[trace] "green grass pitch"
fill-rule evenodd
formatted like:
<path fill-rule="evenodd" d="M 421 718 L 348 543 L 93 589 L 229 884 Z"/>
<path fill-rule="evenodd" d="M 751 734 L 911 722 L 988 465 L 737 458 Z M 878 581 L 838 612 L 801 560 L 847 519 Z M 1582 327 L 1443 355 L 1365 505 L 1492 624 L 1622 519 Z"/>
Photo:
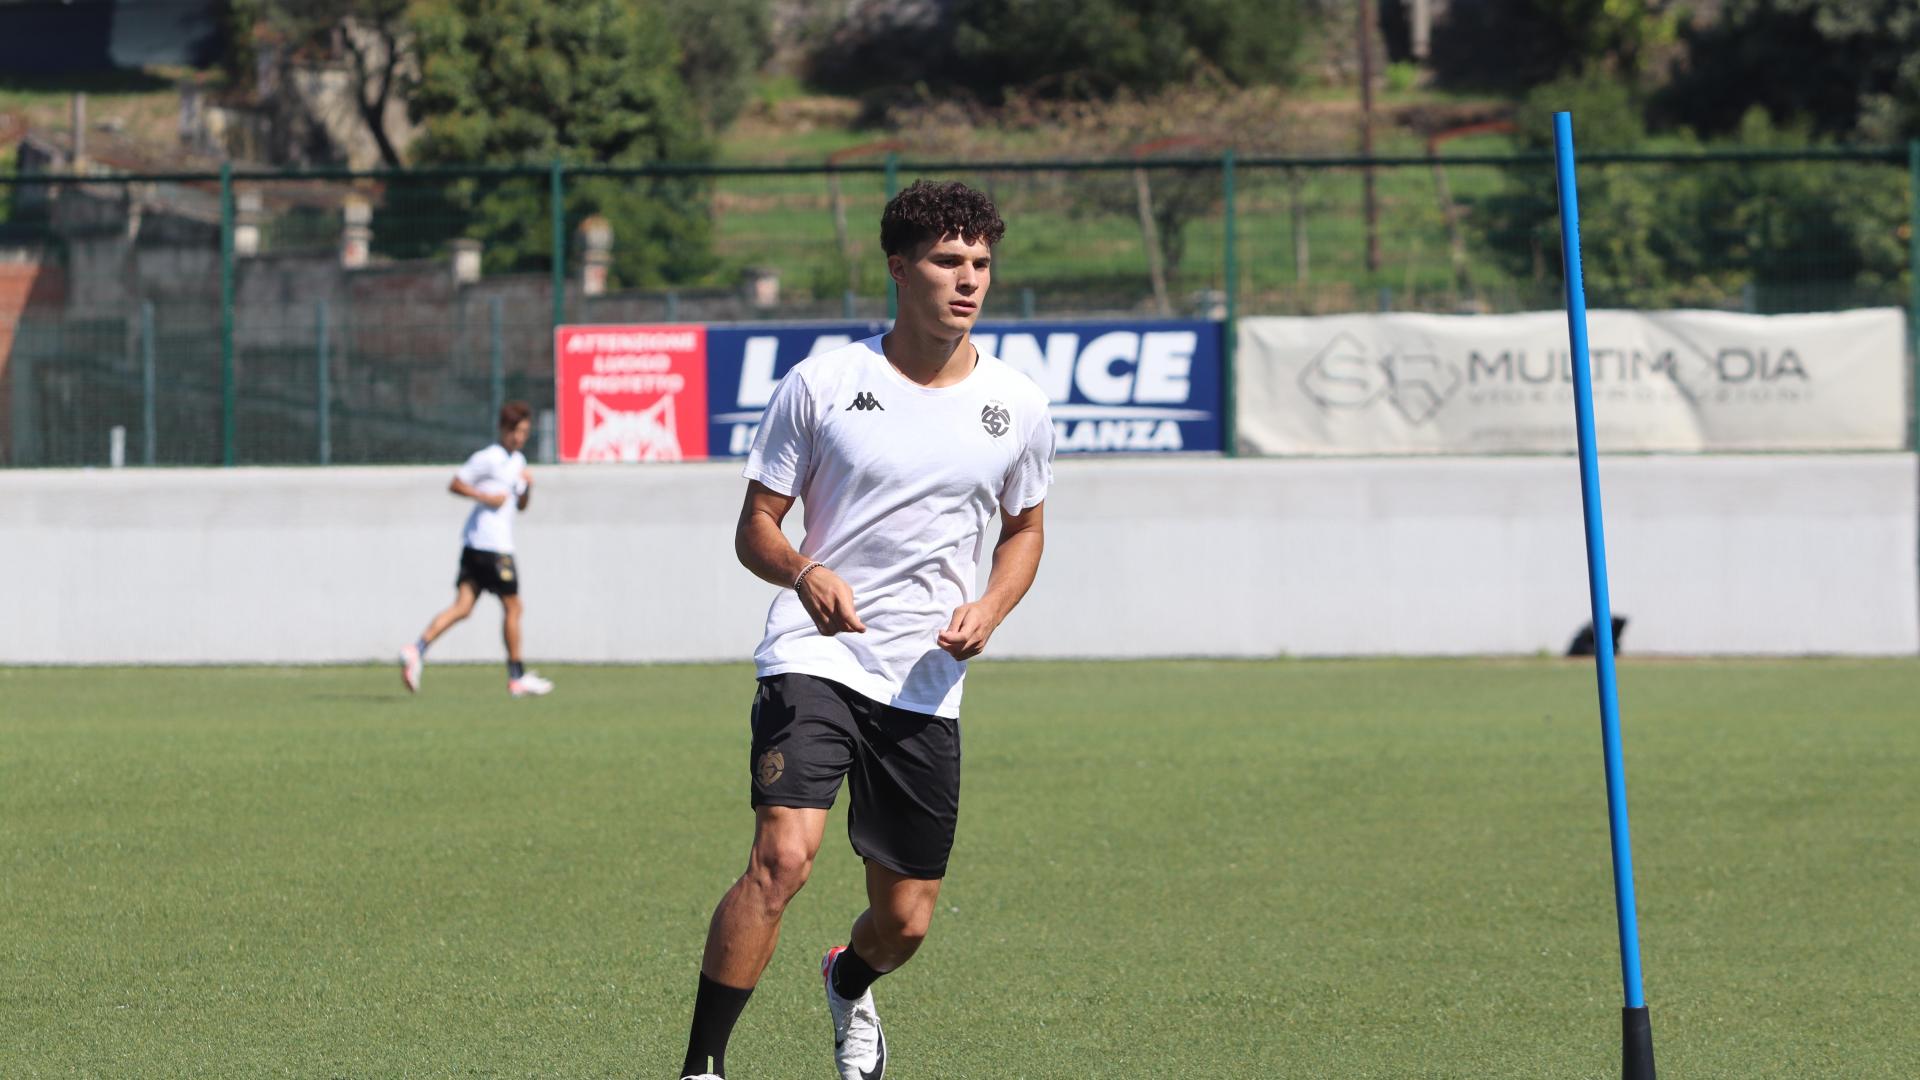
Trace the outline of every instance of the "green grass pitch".
<path fill-rule="evenodd" d="M 389 668 L 0 670 L 0 1077 L 669 1077 L 678 1064 L 706 917 L 745 859 L 749 670 L 736 666 L 553 669 L 555 696 L 514 703 L 497 668 L 429 667 L 424 695 L 408 699 Z M 980 664 L 969 685 L 961 836 L 928 946 L 909 968 L 877 985 L 896 1078 L 1606 1078 L 1618 1075 L 1619 981 L 1595 692 L 1589 665 L 1543 661 Z M 1663 1077 L 1914 1078 L 1920 1058 L 1920 662 L 1655 662 L 1625 663 L 1622 690 L 1646 983 Z M 862 904 L 837 810 L 814 878 L 790 911 L 782 944 L 736 1035 L 730 1061 L 736 1080 L 830 1076 L 816 962 Z"/>

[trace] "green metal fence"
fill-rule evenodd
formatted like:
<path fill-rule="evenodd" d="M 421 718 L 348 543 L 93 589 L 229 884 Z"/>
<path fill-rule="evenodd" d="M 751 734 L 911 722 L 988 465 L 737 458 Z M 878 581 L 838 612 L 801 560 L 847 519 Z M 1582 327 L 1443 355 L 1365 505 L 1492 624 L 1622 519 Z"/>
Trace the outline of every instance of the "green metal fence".
<path fill-rule="evenodd" d="M 452 460 L 491 434 L 491 416 L 507 397 L 551 407 L 552 327 L 563 322 L 885 319 L 892 305 L 876 236 L 886 197 L 914 177 L 960 178 L 992 193 L 1010 227 L 997 255 L 992 316 L 1195 315 L 1208 318 L 1359 311 L 1501 312 L 1561 307 L 1551 164 L 1544 156 L 1448 156 L 1360 159 L 1241 157 L 1018 162 L 865 162 L 802 166 L 620 168 L 568 165 L 377 172 L 335 171 L 0 177 L 1 454 L 8 465 L 368 463 Z M 1581 163 L 1590 305 L 1786 312 L 1896 304 L 1920 312 L 1920 142 L 1910 148 L 1589 155 Z"/>

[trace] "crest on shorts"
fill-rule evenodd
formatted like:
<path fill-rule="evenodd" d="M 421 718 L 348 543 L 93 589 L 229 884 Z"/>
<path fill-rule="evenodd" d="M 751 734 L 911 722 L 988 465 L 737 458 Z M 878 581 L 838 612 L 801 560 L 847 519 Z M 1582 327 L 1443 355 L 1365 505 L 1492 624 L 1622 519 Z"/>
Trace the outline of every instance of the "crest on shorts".
<path fill-rule="evenodd" d="M 500 580 L 504 582 L 513 580 L 515 575 L 513 560 L 509 557 L 502 557 L 499 561 L 497 569 Z"/>
<path fill-rule="evenodd" d="M 783 776 L 785 767 L 784 755 L 776 749 L 769 749 L 759 757 L 755 767 L 755 780 L 763 788 L 769 788 Z"/>
<path fill-rule="evenodd" d="M 1011 428 L 1011 414 L 1007 407 L 998 400 L 987 402 L 983 409 L 981 415 L 982 426 L 990 436 L 997 438 L 1005 434 Z"/>

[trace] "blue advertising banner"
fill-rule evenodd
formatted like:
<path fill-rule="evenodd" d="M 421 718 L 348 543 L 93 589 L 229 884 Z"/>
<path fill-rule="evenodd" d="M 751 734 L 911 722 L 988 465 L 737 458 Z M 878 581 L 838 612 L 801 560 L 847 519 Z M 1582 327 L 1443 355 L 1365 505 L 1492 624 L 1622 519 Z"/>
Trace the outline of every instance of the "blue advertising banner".
<path fill-rule="evenodd" d="M 974 339 L 983 352 L 995 355 L 1029 376 L 1047 392 L 1055 425 L 1058 453 L 1220 452 L 1223 447 L 1222 324 L 1203 320 L 1125 320 L 1121 321 L 984 321 L 976 325 Z M 740 457 L 747 453 L 762 412 L 780 378 L 804 358 L 886 330 L 881 322 L 709 326 L 706 335 L 710 457 Z"/>

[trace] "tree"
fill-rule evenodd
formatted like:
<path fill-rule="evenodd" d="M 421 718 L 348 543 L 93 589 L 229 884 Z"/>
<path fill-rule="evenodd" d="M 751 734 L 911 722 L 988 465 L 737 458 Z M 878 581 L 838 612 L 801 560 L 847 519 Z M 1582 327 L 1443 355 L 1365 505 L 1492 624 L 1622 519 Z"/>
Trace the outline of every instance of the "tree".
<path fill-rule="evenodd" d="M 1186 80 L 1204 67 L 1212 67 L 1238 85 L 1282 83 L 1291 79 L 1308 24 L 1301 5 L 1291 0 L 964 0 L 956 7 L 954 40 L 962 76 L 977 90 L 993 93 L 1000 87 L 1034 84 L 1069 95 L 1105 96 L 1123 88 L 1138 92 L 1152 92 Z"/>
<path fill-rule="evenodd" d="M 1606 224 L 1583 233 L 1582 269 L 1592 303 L 1643 308 L 1662 305 L 1657 291 L 1668 283 L 1661 245 L 1675 239 L 1664 232 L 1663 200 L 1676 197 L 1650 183 L 1645 169 L 1583 167 L 1579 192 L 1583 219 Z M 1553 81 L 1530 92 L 1515 111 L 1518 150 L 1538 152 L 1552 148 L 1552 114 L 1569 110 L 1576 119 L 1578 144 L 1585 150 L 1635 150 L 1646 137 L 1640 107 L 1625 84 L 1596 70 L 1587 74 Z M 1560 260 L 1557 197 L 1551 185 L 1541 183 L 1541 167 L 1532 163 L 1507 169 L 1504 190 L 1486 202 L 1484 214 L 1475 214 L 1488 231 L 1484 245 L 1518 278 L 1530 278 L 1545 291 L 1548 281 L 1558 286 Z"/>
<path fill-rule="evenodd" d="M 1715 19 L 1690 28 L 1684 36 L 1688 62 L 1658 104 L 1663 115 L 1704 132 L 1719 133 L 1734 130 L 1751 107 L 1760 106 L 1778 121 L 1804 117 L 1823 133 L 1853 135 L 1867 141 L 1888 142 L 1920 134 L 1920 7 L 1907 0 L 1729 0 Z"/>
<path fill-rule="evenodd" d="M 773 52 L 768 0 L 672 0 L 663 6 L 680 48 L 679 71 L 709 130 L 723 130 L 739 113 L 749 98 L 753 77 Z"/>
<path fill-rule="evenodd" d="M 1479 0 L 1473 3 L 1455 3 L 1433 30 L 1432 58 L 1437 77 L 1446 84 L 1516 92 L 1596 68 L 1636 84 L 1653 58 L 1677 40 L 1678 16 L 1673 0 Z"/>
<path fill-rule="evenodd" d="M 814 80 L 830 87 L 851 90 L 922 85 L 935 90 L 962 90 L 996 104 L 1011 91 L 1050 96 L 1104 98 L 1122 90 L 1149 95 L 1210 71 L 1239 86 L 1291 83 L 1315 21 L 1309 0 L 952 0 L 950 5 L 874 0 L 855 7 L 814 58 Z"/>
<path fill-rule="evenodd" d="M 1697 202 L 1680 211 L 1700 234 L 1699 248 L 1714 259 L 1692 270 L 1695 276 L 1717 275 L 1741 289 L 1749 302 L 1763 310 L 1816 310 L 1903 300 L 1901 281 L 1909 253 L 1901 234 L 1908 221 L 1907 176 L 1904 166 L 1873 162 L 1793 162 L 1712 166 L 1698 170 Z M 1731 138 L 1738 147 L 1793 151 L 1821 146 L 1805 125 L 1777 126 L 1763 109 L 1753 108 Z"/>
<path fill-rule="evenodd" d="M 1764 311 L 1821 310 L 1852 305 L 1897 302 L 1907 253 L 1899 232 L 1906 221 L 1905 169 L 1884 163 L 1835 161 L 1667 165 L 1636 163 L 1581 166 L 1582 265 L 1591 304 L 1640 308 L 1747 307 Z M 1518 278 L 1532 278 L 1544 303 L 1561 284 L 1556 196 L 1536 163 L 1511 168 L 1503 192 L 1483 202 L 1475 219 L 1487 229 L 1482 243 Z M 1550 84 L 1531 93 L 1515 115 L 1523 149 L 1547 149 L 1553 111 L 1572 110 L 1580 145 L 1588 151 L 1634 149 L 1645 134 L 1635 102 L 1615 81 L 1591 77 Z M 1820 146 L 1805 127 L 1778 127 L 1757 107 L 1743 119 L 1731 142 L 1742 148 L 1792 150 Z"/>
<path fill-rule="evenodd" d="M 231 82 L 264 92 L 272 109 L 289 143 L 309 146 L 310 153 L 291 153 L 286 156 L 346 157 L 341 148 L 331 145 L 323 124 L 309 114 L 316 105 L 302 98 L 290 74 L 294 69 L 343 63 L 347 70 L 349 95 L 356 115 L 376 147 L 382 165 L 393 169 L 403 166 L 403 155 L 392 127 L 392 106 L 403 99 L 415 68 L 408 18 L 409 0 L 232 0 L 221 21 L 229 44 L 222 63 Z M 273 66 L 279 73 L 264 87 L 258 86 L 262 47 L 277 52 Z"/>
<path fill-rule="evenodd" d="M 334 24 L 339 27 L 338 39 L 350 59 L 354 100 L 362 120 L 375 141 L 385 166 L 398 169 L 403 162 L 386 122 L 388 106 L 408 76 L 411 57 L 406 45 L 404 24 L 407 0 L 326 0 L 315 7 L 336 9 L 340 14 Z"/>
<path fill-rule="evenodd" d="M 852 0 L 843 10 L 814 8 L 809 31 L 808 80 L 820 88 L 839 92 L 859 92 L 912 86 L 953 64 L 949 5 L 915 0 Z"/>
<path fill-rule="evenodd" d="M 543 164 L 556 160 L 617 166 L 705 160 L 711 152 L 677 69 L 679 58 L 672 32 L 657 8 L 614 0 L 419 0 L 414 20 L 423 62 L 410 107 L 424 130 L 414 149 L 417 164 Z M 683 177 L 654 176 L 642 178 L 585 178 L 569 183 L 564 216 L 569 236 L 590 213 L 605 216 L 614 232 L 612 280 L 632 285 L 691 280 L 711 271 L 710 220 L 701 182 Z M 546 181 L 469 179 L 415 193 L 416 237 L 431 243 L 450 230 L 483 241 L 486 264 L 495 269 L 535 269 L 550 265 L 552 246 Z"/>
<path fill-rule="evenodd" d="M 1910 0 L 1799 0 L 1815 9 L 1815 26 L 1825 41 L 1860 56 L 1863 62 L 1858 75 L 1861 134 L 1873 139 L 1891 141 L 1896 137 L 1920 135 L 1920 8 Z"/>

